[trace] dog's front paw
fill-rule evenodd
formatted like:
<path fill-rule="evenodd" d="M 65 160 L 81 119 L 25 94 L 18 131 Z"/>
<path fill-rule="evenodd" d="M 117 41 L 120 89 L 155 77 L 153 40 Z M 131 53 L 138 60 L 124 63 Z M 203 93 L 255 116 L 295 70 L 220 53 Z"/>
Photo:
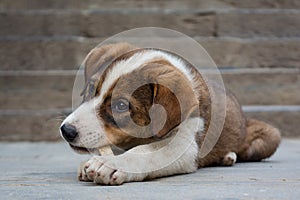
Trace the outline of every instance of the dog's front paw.
<path fill-rule="evenodd" d="M 86 166 L 87 161 L 83 161 L 85 162 L 81 162 L 77 172 L 77 177 L 79 181 L 89 182 L 94 180 L 90 180 L 87 176 L 86 171 L 85 165 Z"/>
<path fill-rule="evenodd" d="M 126 181 L 128 180 L 129 174 L 125 172 L 120 168 L 118 168 L 118 164 L 119 162 L 117 158 L 112 156 L 93 156 L 84 166 L 84 175 L 85 173 L 87 179 L 93 181 L 98 184 L 111 185 L 120 185 Z"/>

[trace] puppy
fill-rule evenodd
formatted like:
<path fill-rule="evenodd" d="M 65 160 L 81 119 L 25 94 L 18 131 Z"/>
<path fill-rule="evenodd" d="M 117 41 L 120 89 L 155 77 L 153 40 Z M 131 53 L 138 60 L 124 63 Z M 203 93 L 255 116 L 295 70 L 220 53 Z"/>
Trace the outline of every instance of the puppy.
<path fill-rule="evenodd" d="M 258 120 L 245 118 L 238 102 L 231 92 L 208 86 L 201 74 L 189 63 L 173 53 L 157 49 L 140 49 L 126 43 L 118 43 L 95 48 L 89 53 L 84 61 L 85 71 L 85 88 L 83 92 L 83 103 L 63 121 L 60 130 L 62 136 L 74 150 L 80 153 L 92 153 L 97 154 L 80 167 L 78 175 L 80 181 L 92 181 L 99 184 L 112 185 L 119 185 L 125 182 L 140 181 L 165 176 L 194 172 L 199 168 L 214 165 L 232 166 L 237 161 L 258 161 L 270 157 L 276 150 L 280 142 L 280 134 L 278 130 L 270 125 Z M 217 132 L 212 122 L 212 95 L 223 92 L 226 103 L 225 118 L 221 134 L 208 134 L 210 127 Z M 122 155 L 101 155 L 98 150 L 109 145 L 126 150 Z"/>

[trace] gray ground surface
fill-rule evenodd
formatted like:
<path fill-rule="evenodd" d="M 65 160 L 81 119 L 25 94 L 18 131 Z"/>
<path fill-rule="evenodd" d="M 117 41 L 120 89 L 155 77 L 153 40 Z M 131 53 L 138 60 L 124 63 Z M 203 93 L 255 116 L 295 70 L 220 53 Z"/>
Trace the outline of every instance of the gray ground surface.
<path fill-rule="evenodd" d="M 70 150 L 68 146 L 63 143 L 0 143 L 0 167 L 2 172 L 0 176 L 0 199 L 109 199 L 216 199 L 300 199 L 300 140 L 289 140 L 285 139 L 282 143 L 279 149 L 273 157 L 266 161 L 258 163 L 241 163 L 237 164 L 233 167 L 214 167 L 201 169 L 192 174 L 169 177 L 146 182 L 128 183 L 121 186 L 99 186 L 89 183 L 84 183 L 76 181 L 76 169 L 80 161 L 86 158 L 85 156 L 77 155 Z"/>

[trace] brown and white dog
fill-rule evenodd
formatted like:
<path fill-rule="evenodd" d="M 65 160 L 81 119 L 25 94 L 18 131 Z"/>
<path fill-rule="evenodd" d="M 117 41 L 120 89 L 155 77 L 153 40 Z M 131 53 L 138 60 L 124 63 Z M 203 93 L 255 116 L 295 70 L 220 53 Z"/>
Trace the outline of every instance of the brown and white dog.
<path fill-rule="evenodd" d="M 190 173 L 195 171 L 199 168 L 212 165 L 220 165 L 231 166 L 237 161 L 259 161 L 271 156 L 276 150 L 280 142 L 280 134 L 278 130 L 270 125 L 254 119 L 245 119 L 237 100 L 230 92 L 226 91 L 226 117 L 221 134 L 216 143 L 208 154 L 203 157 L 200 151 L 203 146 L 211 118 L 211 93 L 220 91 L 210 91 L 200 73 L 193 67 L 185 61 L 168 52 L 156 49 L 139 49 L 126 43 L 118 43 L 95 48 L 89 53 L 84 61 L 85 69 L 85 89 L 83 93 L 83 103 L 64 120 L 60 128 L 62 136 L 74 150 L 80 153 L 94 152 L 96 155 L 82 165 L 79 171 L 79 180 L 86 181 L 93 181 L 100 184 L 117 185 L 127 182 L 138 181 L 177 174 Z M 126 150 L 124 154 L 103 156 L 99 155 L 98 149 L 109 145 L 113 145 Z M 132 85 L 141 85 L 133 90 Z M 155 105 L 161 105 L 163 109 L 155 107 Z"/>

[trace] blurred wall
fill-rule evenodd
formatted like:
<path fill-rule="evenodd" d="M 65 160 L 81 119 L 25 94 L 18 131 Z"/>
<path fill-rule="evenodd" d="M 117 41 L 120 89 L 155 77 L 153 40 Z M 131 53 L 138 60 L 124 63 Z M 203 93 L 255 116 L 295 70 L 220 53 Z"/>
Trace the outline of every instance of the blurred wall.
<path fill-rule="evenodd" d="M 59 139 L 58 127 L 63 116 L 69 112 L 72 104 L 71 97 L 74 78 L 76 70 L 89 50 L 106 38 L 121 31 L 137 27 L 153 26 L 170 28 L 184 33 L 194 38 L 204 46 L 221 70 L 226 86 L 232 89 L 243 105 L 248 116 L 256 117 L 270 122 L 281 129 L 284 136 L 300 136 L 300 108 L 300 0 L 209 0 L 190 0 L 186 1 L 178 0 L 169 1 L 157 0 L 152 1 L 132 0 L 84 0 L 0 0 L 0 7 L 0 140 L 13 141 L 27 140 L 34 141 L 55 140 Z"/>

